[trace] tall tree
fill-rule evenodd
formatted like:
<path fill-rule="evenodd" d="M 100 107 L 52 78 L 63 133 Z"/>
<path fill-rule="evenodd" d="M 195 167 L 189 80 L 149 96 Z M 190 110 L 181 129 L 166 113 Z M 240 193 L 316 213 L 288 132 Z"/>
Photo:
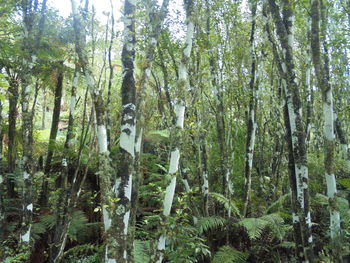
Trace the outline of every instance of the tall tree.
<path fill-rule="evenodd" d="M 336 180 L 334 172 L 334 148 L 335 144 L 334 121 L 333 93 L 330 79 L 329 60 L 327 52 L 327 44 L 325 43 L 327 34 L 326 29 L 327 22 L 325 12 L 325 4 L 319 0 L 312 0 L 312 37 L 311 42 L 313 63 L 318 85 L 322 92 L 323 104 L 324 126 L 324 150 L 325 158 L 324 156 L 325 177 L 327 184 L 327 195 L 329 199 L 330 229 L 331 237 L 334 242 L 340 234 L 340 214 L 336 204 L 337 193 Z M 338 249 L 334 248 L 334 260 L 337 262 L 341 262 L 340 256 L 336 253 Z M 324 50 L 323 59 L 321 53 L 321 45 L 323 44 Z M 323 38 L 323 43 L 321 44 L 321 34 Z M 320 24 L 322 25 L 320 31 Z M 322 21 L 320 18 L 322 15 Z"/>
<path fill-rule="evenodd" d="M 256 45 L 255 40 L 256 15 L 257 7 L 257 1 L 250 1 L 251 16 L 252 26 L 251 24 L 250 47 L 250 52 L 252 61 L 251 64 L 251 77 L 249 85 L 250 93 L 250 99 L 247 122 L 247 129 L 246 152 L 245 177 L 245 189 L 246 193 L 244 207 L 243 211 L 243 215 L 246 216 L 248 211 L 248 207 L 251 197 L 251 177 L 253 165 L 254 150 L 255 142 L 255 136 L 257 127 L 256 118 L 256 112 L 257 90 L 257 63 L 255 45 Z"/>
<path fill-rule="evenodd" d="M 293 7 L 289 0 L 283 0 L 282 17 L 281 16 L 280 8 L 274 0 L 268 0 L 270 9 L 276 28 L 282 52 L 281 59 L 281 68 L 284 76 L 283 83 L 286 99 L 286 116 L 285 120 L 288 138 L 289 150 L 289 158 L 291 178 L 292 194 L 294 206 L 293 217 L 293 224 L 296 230 L 296 235 L 302 238 L 295 238 L 303 243 L 301 244 L 296 244 L 299 249 L 297 249 L 299 261 L 304 261 L 313 262 L 313 241 L 311 233 L 311 217 L 309 203 L 308 174 L 306 145 L 305 136 L 305 131 L 301 115 L 302 109 L 298 84 L 296 80 L 296 75 L 293 48 L 294 39 L 293 32 L 293 26 L 294 16 Z M 300 255 L 298 254 L 304 252 Z"/>
<path fill-rule="evenodd" d="M 174 109 L 176 118 L 176 122 L 172 130 L 171 141 L 170 163 L 168 172 L 170 181 L 166 188 L 163 203 L 163 214 L 165 221 L 169 217 L 175 193 L 176 181 L 179 169 L 180 152 L 181 132 L 184 126 L 185 110 L 185 94 L 189 87 L 188 72 L 188 65 L 190 61 L 190 57 L 192 48 L 192 43 L 194 34 L 193 7 L 193 0 L 189 0 L 184 2 L 186 14 L 186 32 L 185 43 L 182 52 L 182 57 L 178 67 L 178 74 L 177 85 L 178 91 Z M 158 240 L 156 255 L 155 254 L 154 262 L 160 263 L 163 261 L 166 242 L 166 235 L 164 228 Z"/>

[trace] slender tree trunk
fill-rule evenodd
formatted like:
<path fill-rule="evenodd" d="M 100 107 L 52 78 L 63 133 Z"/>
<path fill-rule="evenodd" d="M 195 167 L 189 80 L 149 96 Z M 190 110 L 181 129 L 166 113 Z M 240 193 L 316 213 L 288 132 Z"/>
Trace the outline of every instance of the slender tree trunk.
<path fill-rule="evenodd" d="M 115 224 L 116 220 L 122 216 L 118 214 L 115 208 L 118 195 L 118 180 L 112 188 L 112 182 L 115 181 L 113 177 L 113 170 L 110 161 L 108 148 L 107 131 L 105 121 L 104 103 L 101 89 L 97 87 L 94 78 L 87 54 L 85 41 L 86 35 L 78 14 L 76 3 L 74 0 L 71 0 L 72 10 L 74 22 L 75 38 L 76 36 L 75 47 L 79 58 L 79 62 L 84 74 L 88 89 L 92 98 L 96 116 L 97 136 L 99 148 L 99 168 L 101 192 L 103 211 L 104 231 L 105 229 L 106 246 L 105 261 L 109 263 L 116 263 L 118 243 L 117 240 L 119 237 L 116 233 L 116 228 Z"/>
<path fill-rule="evenodd" d="M 108 62 L 109 70 L 108 89 L 107 93 L 106 114 L 106 119 L 107 133 L 108 149 L 110 152 L 111 142 L 111 118 L 110 114 L 111 110 L 111 98 L 112 86 L 114 75 L 114 70 L 112 62 L 112 52 L 113 42 L 115 37 L 115 33 L 114 29 L 115 25 L 114 13 L 113 2 L 114 1 L 110 0 L 111 12 L 111 36 L 108 49 Z"/>
<path fill-rule="evenodd" d="M 43 96 L 42 113 L 42 117 L 41 130 L 45 130 L 46 128 L 46 116 L 47 100 L 47 91 L 45 87 L 43 89 Z"/>
<path fill-rule="evenodd" d="M 341 150 L 342 158 L 345 162 L 346 164 L 346 172 L 349 176 L 350 172 L 350 150 L 348 146 L 348 142 L 347 135 L 344 131 L 342 125 L 341 120 L 337 116 L 335 113 L 335 128 L 340 146 L 341 146 Z"/>
<path fill-rule="evenodd" d="M 296 206 L 293 212 L 293 221 L 295 225 L 300 224 L 300 229 L 301 233 L 296 234 L 301 236 L 303 251 L 303 255 L 298 255 L 299 260 L 303 258 L 307 262 L 313 262 L 313 241 L 311 233 L 311 218 L 309 204 L 308 178 L 307 155 L 305 137 L 305 129 L 302 121 L 301 110 L 301 103 L 298 85 L 297 86 L 294 64 L 293 45 L 294 41 L 293 32 L 293 25 L 294 17 L 292 5 L 288 0 L 283 0 L 283 6 L 282 11 L 283 17 L 281 17 L 279 8 L 274 0 L 269 0 L 270 9 L 274 20 L 282 51 L 282 63 L 281 68 L 282 72 L 285 77 L 282 81 L 284 82 L 289 124 L 290 126 L 290 132 L 288 138 L 289 142 L 290 158 L 294 163 L 294 167 L 295 185 L 294 189 L 294 179 L 291 179 L 292 191 L 295 191 L 296 202 Z"/>
<path fill-rule="evenodd" d="M 73 131 L 75 119 L 75 113 L 77 90 L 80 74 L 80 67 L 76 65 L 71 92 L 68 127 L 64 147 L 64 155 L 62 161 L 63 170 L 59 176 L 59 180 L 57 188 L 61 190 L 57 204 L 56 213 L 57 218 L 55 227 L 52 234 L 53 236 L 52 240 L 53 240 L 49 250 L 49 262 L 60 262 L 64 249 L 67 238 L 69 226 L 71 219 L 72 208 L 70 200 L 74 199 L 77 181 L 77 177 L 80 165 L 81 154 L 81 150 L 79 150 L 78 161 L 78 167 L 74 174 L 73 182 L 68 190 L 68 173 L 70 161 L 69 154 L 69 148 L 72 146 L 71 141 L 73 137 Z M 86 137 L 85 132 L 84 123 L 81 134 L 82 139 Z M 84 107 L 84 113 L 83 122 L 85 122 L 85 114 L 86 110 Z M 84 144 L 85 138 L 81 143 Z"/>
<path fill-rule="evenodd" d="M 220 164 L 220 170 L 222 178 L 222 192 L 230 199 L 233 191 L 230 177 L 231 175 L 229 167 L 229 161 L 226 142 L 226 136 L 225 119 L 223 95 L 224 95 L 222 84 L 218 79 L 218 72 L 216 64 L 217 62 L 214 54 L 213 47 L 211 42 L 210 7 L 209 1 L 207 0 L 206 3 L 206 8 L 207 20 L 206 24 L 207 36 L 207 43 L 210 67 L 211 85 L 213 89 L 215 98 L 215 112 L 216 124 L 217 136 L 219 147 L 221 161 Z M 230 217 L 230 211 L 229 214 Z"/>
<path fill-rule="evenodd" d="M 250 46 L 251 44 L 250 50 L 252 62 L 251 67 L 250 91 L 250 100 L 248 113 L 247 134 L 246 146 L 245 175 L 245 194 L 246 192 L 244 203 L 243 216 L 247 216 L 248 208 L 251 197 L 251 177 L 253 165 L 254 150 L 256 129 L 257 127 L 256 120 L 257 82 L 257 63 L 255 51 L 255 31 L 256 19 L 257 1 L 254 0 L 250 2 L 251 8 L 252 23 L 251 27 Z"/>
<path fill-rule="evenodd" d="M 5 229 L 5 216 L 4 195 L 4 176 L 3 157 L 3 146 L 4 126 L 3 118 L 2 115 L 3 103 L 0 99 L 0 241 L 1 243 L 4 239 Z M 0 260 L 2 260 L 1 256 Z"/>
<path fill-rule="evenodd" d="M 185 44 L 182 51 L 182 58 L 178 68 L 179 68 L 177 85 L 178 87 L 177 101 L 175 104 L 174 109 L 176 118 L 176 122 L 173 128 L 171 138 L 171 148 L 169 169 L 168 173 L 170 180 L 166 188 L 165 195 L 163 202 L 163 216 L 165 221 L 169 217 L 175 193 L 176 183 L 179 167 L 180 154 L 181 132 L 184 126 L 185 110 L 185 92 L 189 89 L 188 70 L 188 66 L 191 52 L 194 33 L 194 24 L 192 16 L 193 2 L 190 0 L 184 2 L 186 13 L 186 25 L 187 29 L 186 33 Z M 165 229 L 162 229 L 162 232 L 158 239 L 156 254 L 153 262 L 161 263 L 163 261 L 166 241 L 166 236 Z"/>
<path fill-rule="evenodd" d="M 47 207 L 48 203 L 48 193 L 49 195 L 48 183 L 47 176 L 48 178 L 51 168 L 51 164 L 54 152 L 58 130 L 59 121 L 60 117 L 61 105 L 63 85 L 63 60 L 58 65 L 57 80 L 54 97 L 54 105 L 52 119 L 47 156 L 46 160 L 45 169 L 45 175 L 44 180 L 42 186 L 42 191 L 40 197 L 39 203 L 42 208 Z"/>
<path fill-rule="evenodd" d="M 327 185 L 327 195 L 329 199 L 330 227 L 330 231 L 332 242 L 336 241 L 340 234 L 340 214 L 336 203 L 337 193 L 336 180 L 334 172 L 334 147 L 335 143 L 334 124 L 334 119 L 333 94 L 332 87 L 330 83 L 329 67 L 328 56 L 326 48 L 325 38 L 327 33 L 326 28 L 327 23 L 324 12 L 324 4 L 318 0 L 313 0 L 312 5 L 312 39 L 311 43 L 313 62 L 318 85 L 322 91 L 323 103 L 324 125 L 324 143 L 325 155 L 324 159 L 325 173 L 325 177 Z M 333 260 L 336 262 L 342 262 L 339 249 L 336 245 L 333 249 Z M 323 43 L 325 50 L 322 62 L 321 53 L 321 42 L 320 37 L 321 33 L 323 37 Z M 322 23 L 321 31 L 320 28 L 320 23 Z M 321 15 L 322 21 L 320 18 Z"/>
<path fill-rule="evenodd" d="M 45 22 L 45 16 L 47 0 L 43 0 L 42 4 L 40 20 L 38 26 L 38 33 L 36 36 L 33 32 L 33 27 L 35 20 L 35 14 L 36 10 L 34 9 L 31 1 L 21 1 L 22 8 L 24 29 L 22 47 L 25 52 L 24 67 L 21 73 L 22 88 L 21 95 L 22 117 L 22 134 L 23 150 L 21 163 L 21 167 L 23 183 L 22 201 L 23 215 L 20 238 L 20 242 L 28 246 L 30 242 L 31 227 L 32 223 L 33 204 L 32 197 L 32 149 L 33 140 L 32 135 L 32 125 L 33 117 L 29 107 L 30 94 L 32 83 L 32 78 L 31 73 L 37 59 L 35 52 L 40 42 Z"/>
<path fill-rule="evenodd" d="M 14 173 L 16 166 L 16 158 L 17 158 L 15 142 L 16 132 L 16 122 L 18 113 L 17 110 L 18 98 L 19 96 L 18 83 L 16 79 L 11 79 L 9 89 L 9 101 L 8 124 L 8 149 L 7 153 L 8 171 L 10 174 Z M 15 183 L 13 178 L 6 178 L 6 182 L 7 188 L 8 194 L 7 192 L 9 198 L 15 198 L 16 196 L 15 187 Z"/>
<path fill-rule="evenodd" d="M 135 145 L 134 170 L 132 192 L 131 208 L 130 223 L 132 231 L 130 238 L 129 244 L 133 244 L 134 229 L 138 200 L 139 187 L 142 175 L 140 170 L 141 160 L 142 131 L 145 124 L 144 114 L 147 84 L 152 70 L 152 66 L 162 25 L 167 13 L 167 8 L 170 0 L 164 0 L 159 11 L 157 9 L 157 3 L 153 0 L 146 0 L 146 7 L 148 11 L 148 15 L 150 22 L 151 31 L 148 37 L 147 49 L 143 63 L 142 62 L 140 85 L 141 89 L 137 95 L 136 105 L 137 109 L 136 114 L 136 124 Z"/>

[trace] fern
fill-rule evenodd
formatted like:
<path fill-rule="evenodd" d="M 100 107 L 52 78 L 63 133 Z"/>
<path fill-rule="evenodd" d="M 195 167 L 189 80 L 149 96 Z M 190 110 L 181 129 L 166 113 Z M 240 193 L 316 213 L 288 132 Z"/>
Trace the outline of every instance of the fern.
<path fill-rule="evenodd" d="M 259 238 L 264 230 L 268 224 L 268 222 L 263 220 L 259 218 L 246 218 L 242 220 L 238 223 L 238 224 L 244 227 L 250 239 L 253 240 Z"/>
<path fill-rule="evenodd" d="M 285 227 L 283 218 L 278 214 L 270 214 L 268 215 L 262 216 L 261 219 L 267 222 L 268 222 L 268 226 L 272 233 L 277 239 L 282 240 L 284 237 L 286 233 L 286 227 Z"/>
<path fill-rule="evenodd" d="M 224 206 L 227 211 L 231 211 L 232 212 L 236 215 L 240 217 L 241 217 L 239 210 L 235 203 L 232 199 L 230 200 L 221 194 L 213 192 L 211 192 L 210 195 L 218 202 Z"/>
<path fill-rule="evenodd" d="M 73 212 L 72 219 L 71 223 L 69 227 L 68 234 L 69 238 L 75 241 L 79 240 L 78 239 L 78 236 L 85 233 L 86 235 L 85 231 L 81 231 L 88 226 L 87 225 L 88 220 L 83 211 L 78 210 Z"/>
<path fill-rule="evenodd" d="M 217 229 L 224 226 L 226 223 L 226 219 L 225 219 L 221 217 L 203 217 L 198 220 L 197 225 L 196 224 L 199 234 L 204 234 L 202 233 L 209 231 L 207 230 Z"/>
<path fill-rule="evenodd" d="M 133 249 L 134 259 L 135 263 L 145 263 L 150 261 L 150 243 L 149 241 L 135 240 L 134 243 L 134 251 Z"/>
<path fill-rule="evenodd" d="M 278 198 L 278 200 L 277 200 L 270 205 L 267 210 L 268 213 L 279 211 L 283 210 L 284 204 L 287 202 L 285 201 L 289 201 L 291 197 L 291 194 L 289 193 L 284 195 L 283 195 Z"/>
<path fill-rule="evenodd" d="M 268 214 L 270 215 L 265 215 L 259 218 L 246 218 L 240 221 L 238 224 L 244 227 L 250 239 L 253 240 L 261 237 L 262 232 L 268 227 L 271 231 L 274 236 L 279 239 L 282 240 L 285 234 L 285 227 L 283 218 L 280 215 L 276 214 Z"/>
<path fill-rule="evenodd" d="M 224 246 L 219 249 L 219 251 L 214 255 L 213 262 L 214 263 L 243 263 L 247 262 L 248 254 L 248 253 L 238 251 L 238 250 L 229 246 Z"/>

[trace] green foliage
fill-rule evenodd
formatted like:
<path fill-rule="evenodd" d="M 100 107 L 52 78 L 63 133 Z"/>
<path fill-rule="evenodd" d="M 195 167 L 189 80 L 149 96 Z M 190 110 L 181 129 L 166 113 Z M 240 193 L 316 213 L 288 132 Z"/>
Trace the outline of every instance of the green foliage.
<path fill-rule="evenodd" d="M 199 219 L 196 226 L 198 229 L 199 234 L 202 234 L 210 230 L 213 230 L 221 228 L 227 223 L 227 220 L 225 218 L 212 216 L 213 217 L 203 217 Z"/>
<path fill-rule="evenodd" d="M 286 203 L 289 202 L 290 202 L 291 194 L 289 193 L 281 196 L 274 202 L 268 207 L 267 212 L 270 213 L 279 211 L 283 211 Z"/>
<path fill-rule="evenodd" d="M 148 133 L 150 135 L 156 135 L 161 136 L 159 137 L 169 138 L 169 134 L 170 136 L 169 130 L 165 129 L 166 130 L 153 130 Z"/>
<path fill-rule="evenodd" d="M 343 179 L 339 179 L 338 182 L 339 184 L 348 189 L 350 189 L 350 178 L 341 178 Z"/>
<path fill-rule="evenodd" d="M 104 246 L 97 246 L 93 244 L 82 244 L 84 245 L 79 245 L 72 248 L 68 250 L 64 253 L 64 262 L 69 263 L 99 263 L 103 261 L 103 258 Z"/>
<path fill-rule="evenodd" d="M 134 242 L 134 249 L 133 253 L 134 255 L 134 259 L 135 263 L 145 263 L 150 261 L 150 241 L 136 240 Z"/>
<path fill-rule="evenodd" d="M 216 201 L 224 206 L 227 211 L 231 211 L 234 214 L 240 217 L 241 216 L 238 208 L 235 203 L 232 199 L 230 200 L 221 194 L 213 192 L 210 192 L 210 194 L 213 198 Z"/>
<path fill-rule="evenodd" d="M 229 246 L 224 246 L 219 249 L 219 251 L 214 255 L 212 263 L 243 263 L 247 262 L 248 254 L 237 250 L 236 249 Z"/>
<path fill-rule="evenodd" d="M 252 240 L 260 238 L 263 232 L 266 228 L 269 228 L 274 237 L 280 240 L 282 240 L 285 235 L 286 231 L 283 218 L 280 215 L 276 214 L 270 214 L 257 218 L 246 218 L 240 221 L 238 224 L 244 227 L 250 239 Z"/>
<path fill-rule="evenodd" d="M 86 223 L 89 221 L 83 211 L 78 210 L 73 212 L 72 219 L 68 231 L 68 236 L 71 240 L 75 240 L 76 242 L 79 238 L 81 239 L 86 235 L 88 234 L 87 228 L 96 225 L 97 224 L 92 223 Z M 45 215 L 40 217 L 40 221 L 36 223 L 33 224 L 32 238 L 34 239 L 38 239 L 40 234 L 42 234 L 54 228 L 56 224 L 57 219 L 57 215 Z M 100 223 L 96 223 L 99 225 L 100 225 Z"/>

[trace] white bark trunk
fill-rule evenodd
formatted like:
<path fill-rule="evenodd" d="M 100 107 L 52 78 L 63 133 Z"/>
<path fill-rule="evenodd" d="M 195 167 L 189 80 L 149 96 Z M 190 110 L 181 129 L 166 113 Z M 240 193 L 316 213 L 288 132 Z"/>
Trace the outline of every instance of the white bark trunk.
<path fill-rule="evenodd" d="M 324 131 L 325 141 L 332 142 L 334 143 L 335 139 L 334 128 L 333 103 L 332 87 L 326 93 L 325 100 L 323 104 L 324 116 Z M 330 230 L 332 239 L 340 235 L 340 214 L 337 208 L 333 208 L 330 204 Z M 336 179 L 334 173 L 328 174 L 326 171 L 325 176 L 327 187 L 327 195 L 331 202 L 336 202 L 336 196 L 337 192 Z"/>

